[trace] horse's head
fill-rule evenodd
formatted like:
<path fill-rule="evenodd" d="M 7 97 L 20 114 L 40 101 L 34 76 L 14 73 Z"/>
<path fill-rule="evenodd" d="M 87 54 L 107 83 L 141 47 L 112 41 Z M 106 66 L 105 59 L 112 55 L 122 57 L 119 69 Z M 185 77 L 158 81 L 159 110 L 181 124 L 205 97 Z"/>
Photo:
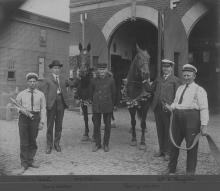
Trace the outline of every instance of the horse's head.
<path fill-rule="evenodd" d="M 150 75 L 149 67 L 150 57 L 149 52 L 148 54 L 147 50 L 143 50 L 137 45 L 136 44 L 137 51 L 137 55 L 135 57 L 133 61 L 134 65 L 136 65 L 137 72 L 138 74 L 142 79 L 143 80 L 149 79 Z"/>
<path fill-rule="evenodd" d="M 90 52 L 89 54 L 91 47 L 90 43 L 89 45 L 88 43 L 87 48 L 83 48 L 81 42 L 79 45 L 80 54 L 79 55 L 78 64 L 77 62 L 78 68 L 78 74 L 80 77 L 84 77 L 89 73 L 90 67 Z"/>

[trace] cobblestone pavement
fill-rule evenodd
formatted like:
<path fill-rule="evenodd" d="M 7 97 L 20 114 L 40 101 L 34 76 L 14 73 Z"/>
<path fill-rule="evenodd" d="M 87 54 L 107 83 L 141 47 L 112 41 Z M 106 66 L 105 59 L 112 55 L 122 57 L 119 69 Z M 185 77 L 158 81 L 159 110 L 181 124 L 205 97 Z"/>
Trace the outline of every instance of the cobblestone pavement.
<path fill-rule="evenodd" d="M 54 149 L 50 155 L 45 154 L 46 142 L 46 128 L 42 131 L 40 131 L 37 139 L 38 145 L 38 150 L 35 158 L 40 165 L 40 169 L 29 168 L 23 175 L 159 175 L 167 168 L 167 162 L 160 158 L 153 157 L 154 152 L 158 150 L 157 139 L 154 117 L 150 110 L 147 121 L 146 143 L 147 147 L 146 150 L 139 150 L 138 146 L 133 147 L 129 145 L 131 138 L 131 134 L 129 133 L 130 125 L 130 120 L 128 111 L 125 109 L 118 109 L 115 113 L 117 128 L 113 128 L 111 132 L 110 147 L 110 151 L 106 153 L 102 149 L 92 153 L 92 142 L 82 143 L 81 139 L 83 132 L 83 118 L 79 113 L 72 111 L 66 111 L 64 119 L 62 137 L 61 141 L 62 153 L 57 153 Z M 11 175 L 16 169 L 20 167 L 19 150 L 19 138 L 17 120 L 12 121 L 0 121 L 0 168 L 4 169 L 4 170 L 7 175 Z M 197 174 L 203 174 L 208 175 L 219 174 L 218 168 L 213 158 L 210 154 L 207 142 L 205 138 L 201 138 L 199 146 Z M 220 148 L 220 129 L 218 128 L 220 120 L 220 115 L 212 115 L 210 121 L 209 132 Z M 177 173 L 183 175 L 185 171 L 186 151 L 181 151 L 179 159 Z M 141 133 L 139 122 L 137 122 L 137 136 L 139 142 Z M 92 132 L 91 116 L 90 118 L 90 137 Z"/>

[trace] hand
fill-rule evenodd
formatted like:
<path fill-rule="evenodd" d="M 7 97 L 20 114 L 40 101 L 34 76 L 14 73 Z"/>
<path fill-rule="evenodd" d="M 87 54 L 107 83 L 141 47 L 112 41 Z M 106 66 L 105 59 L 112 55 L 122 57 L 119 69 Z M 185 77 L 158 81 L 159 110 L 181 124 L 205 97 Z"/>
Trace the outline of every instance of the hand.
<path fill-rule="evenodd" d="M 205 136 L 207 133 L 207 125 L 201 125 L 201 132 L 202 136 Z"/>
<path fill-rule="evenodd" d="M 40 122 L 38 128 L 38 130 L 42 130 L 44 126 L 44 123 L 42 122 Z"/>
<path fill-rule="evenodd" d="M 165 103 L 164 105 L 171 113 L 172 109 L 171 106 L 169 104 Z"/>

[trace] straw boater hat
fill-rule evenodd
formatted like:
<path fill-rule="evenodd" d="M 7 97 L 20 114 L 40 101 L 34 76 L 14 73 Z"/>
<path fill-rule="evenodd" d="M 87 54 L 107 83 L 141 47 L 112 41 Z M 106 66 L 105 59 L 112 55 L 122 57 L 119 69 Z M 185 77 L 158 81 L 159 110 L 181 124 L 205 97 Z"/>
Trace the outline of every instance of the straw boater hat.
<path fill-rule="evenodd" d="M 168 59 L 163 59 L 162 61 L 162 65 L 165 66 L 173 66 L 175 63 L 172 61 Z"/>
<path fill-rule="evenodd" d="M 54 60 L 49 64 L 49 68 L 51 68 L 55 66 L 57 66 L 62 67 L 63 65 L 59 62 L 61 61 L 55 60 Z"/>
<path fill-rule="evenodd" d="M 188 71 L 192 72 L 197 73 L 197 68 L 194 66 L 190 64 L 186 64 L 184 65 L 183 66 L 182 71 Z"/>
<path fill-rule="evenodd" d="M 26 75 L 26 79 L 27 81 L 33 78 L 36 78 L 34 79 L 38 80 L 38 75 L 35 73 L 31 72 Z"/>

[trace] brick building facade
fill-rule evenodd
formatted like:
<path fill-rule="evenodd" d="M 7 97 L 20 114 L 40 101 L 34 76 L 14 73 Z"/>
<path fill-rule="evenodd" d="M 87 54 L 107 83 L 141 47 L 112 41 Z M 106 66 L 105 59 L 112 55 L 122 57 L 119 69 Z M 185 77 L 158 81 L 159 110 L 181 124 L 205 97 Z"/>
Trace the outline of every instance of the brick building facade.
<path fill-rule="evenodd" d="M 159 60 L 164 57 L 176 61 L 175 74 L 181 76 L 181 68 L 183 64 L 188 63 L 194 64 L 198 69 L 198 75 L 197 82 L 203 86 L 208 92 L 210 104 L 215 106 L 219 101 L 219 93 L 216 93 L 216 87 L 220 91 L 220 58 L 219 54 L 220 46 L 220 41 L 218 33 L 220 16 L 218 12 L 220 0 L 211 1 L 205 0 L 116 0 L 79 0 L 70 0 L 70 56 L 77 54 L 77 44 L 82 41 L 85 47 L 90 42 L 92 47 L 91 54 L 91 64 L 94 68 L 97 63 L 105 63 L 113 72 L 115 76 L 124 77 L 135 54 L 134 46 L 137 42 L 142 48 L 147 49 L 151 57 L 151 78 L 155 79 L 158 74 L 159 76 L 160 64 Z"/>
<path fill-rule="evenodd" d="M 34 72 L 38 73 L 41 78 L 49 72 L 48 65 L 53 59 L 57 59 L 61 61 L 64 65 L 63 72 L 67 72 L 68 60 L 69 31 L 69 23 L 52 19 L 47 17 L 35 14 L 21 10 L 18 10 L 10 20 L 2 27 L 0 31 L 0 88 L 1 92 L 7 92 L 14 91 L 17 86 L 20 90 L 24 89 L 26 84 L 25 75 L 29 72 Z"/>

